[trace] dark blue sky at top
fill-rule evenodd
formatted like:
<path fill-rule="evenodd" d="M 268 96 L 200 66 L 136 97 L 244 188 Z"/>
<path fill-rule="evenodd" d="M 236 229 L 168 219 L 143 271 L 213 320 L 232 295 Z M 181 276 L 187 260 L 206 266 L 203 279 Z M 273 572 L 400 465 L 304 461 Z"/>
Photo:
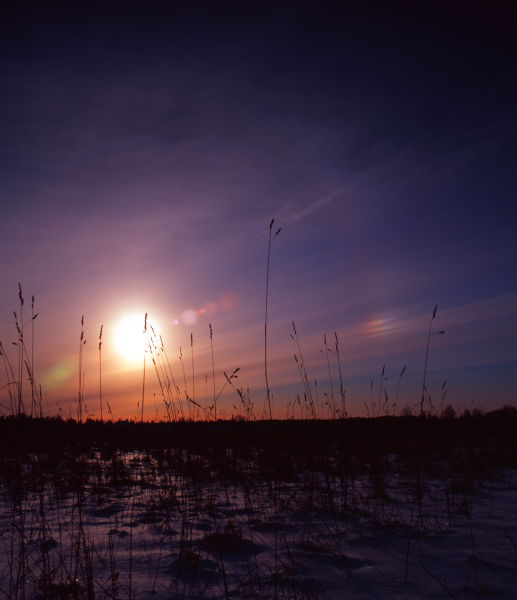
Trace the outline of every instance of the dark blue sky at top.
<path fill-rule="evenodd" d="M 436 303 L 451 308 L 506 296 L 510 305 L 516 296 L 516 131 L 517 127 L 516 32 L 508 11 L 437 3 L 424 9 L 401 3 L 383 6 L 368 2 L 360 9 L 338 11 L 333 4 L 239 4 L 232 6 L 193 2 L 147 7 L 131 4 L 81 7 L 53 4 L 31 11 L 13 10 L 2 25 L 0 67 L 2 72 L 0 169 L 2 221 L 0 226 L 6 285 L 0 297 L 6 315 L 18 279 L 44 299 L 59 290 L 74 304 L 89 287 L 101 286 L 108 299 L 132 295 L 149 279 L 153 298 L 176 291 L 179 309 L 230 290 L 246 301 L 260 331 L 266 227 L 273 216 L 284 229 L 275 246 L 272 314 L 281 329 L 300 313 L 319 332 L 372 318 L 372 312 L 425 313 Z M 510 349 L 516 346 L 506 337 L 501 346 Z"/>

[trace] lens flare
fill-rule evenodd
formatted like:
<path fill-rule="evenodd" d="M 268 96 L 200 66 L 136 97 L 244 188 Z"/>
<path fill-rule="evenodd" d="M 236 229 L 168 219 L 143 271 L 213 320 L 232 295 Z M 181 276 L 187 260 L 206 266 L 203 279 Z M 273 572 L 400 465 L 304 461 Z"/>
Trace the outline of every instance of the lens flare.
<path fill-rule="evenodd" d="M 198 317 L 197 312 L 191 309 L 187 309 L 189 310 L 186 310 L 182 313 L 181 318 L 184 324 L 189 325 L 193 325 L 198 319 Z"/>

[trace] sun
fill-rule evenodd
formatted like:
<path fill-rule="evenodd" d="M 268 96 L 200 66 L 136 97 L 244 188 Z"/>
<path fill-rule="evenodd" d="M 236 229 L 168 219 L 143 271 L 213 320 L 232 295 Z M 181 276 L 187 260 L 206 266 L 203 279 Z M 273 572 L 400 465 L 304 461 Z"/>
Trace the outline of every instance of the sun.
<path fill-rule="evenodd" d="M 146 314 L 135 314 L 126 314 L 115 324 L 114 331 L 114 340 L 115 348 L 118 354 L 129 363 L 137 364 L 143 360 L 144 354 L 148 349 L 152 333 Z"/>

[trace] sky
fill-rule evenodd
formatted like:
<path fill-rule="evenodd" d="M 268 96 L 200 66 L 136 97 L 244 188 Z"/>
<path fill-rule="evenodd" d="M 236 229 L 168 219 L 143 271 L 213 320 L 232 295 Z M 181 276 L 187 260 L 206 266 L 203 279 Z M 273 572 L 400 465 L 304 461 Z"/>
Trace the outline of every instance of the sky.
<path fill-rule="evenodd" d="M 264 351 L 266 285 L 269 224 L 274 219 L 268 287 L 267 363 L 272 415 L 279 418 L 308 415 L 310 393 L 318 417 L 344 413 L 354 416 L 419 409 L 425 376 L 425 408 L 490 409 L 517 401 L 516 150 L 517 106 L 515 25 L 503 9 L 437 2 L 416 9 L 411 3 L 364 3 L 361 9 L 337 9 L 331 3 L 158 3 L 146 8 L 136 3 L 49 4 L 34 8 L 13 7 L 1 24 L 0 175 L 2 285 L 0 289 L 0 339 L 14 372 L 2 362 L 0 401 L 3 415 L 13 411 L 20 351 L 13 310 L 20 320 L 19 282 L 24 300 L 24 341 L 36 384 L 42 386 L 44 415 L 78 416 L 79 393 L 85 416 L 123 418 L 139 418 L 144 398 L 144 419 L 167 418 L 175 409 L 185 417 L 213 417 L 214 396 L 220 418 L 244 414 L 246 397 L 255 417 L 268 416 Z M 182 399 L 167 410 L 149 349 L 139 339 L 135 360 L 128 359 L 133 343 L 120 321 L 132 314 L 144 326 L 149 323 L 161 337 Z M 22 385 L 24 407 L 30 413 L 31 387 L 24 370 Z M 31 321 L 31 295 L 38 317 Z M 100 326 L 103 330 L 101 356 L 98 350 Z"/>

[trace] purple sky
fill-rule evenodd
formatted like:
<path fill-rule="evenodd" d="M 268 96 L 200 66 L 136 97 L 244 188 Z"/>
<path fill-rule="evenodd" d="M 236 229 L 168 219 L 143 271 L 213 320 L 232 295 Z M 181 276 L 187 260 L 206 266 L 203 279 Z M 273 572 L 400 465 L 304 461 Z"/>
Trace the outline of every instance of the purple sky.
<path fill-rule="evenodd" d="M 44 12 L 7 14 L 0 33 L 2 75 L 0 173 L 2 284 L 0 291 L 0 338 L 16 363 L 14 311 L 20 281 L 28 304 L 36 295 L 35 375 L 43 387 L 46 414 L 76 414 L 80 319 L 85 314 L 84 392 L 89 414 L 99 416 L 97 333 L 104 324 L 104 394 L 116 416 L 135 416 L 142 386 L 142 364 L 129 366 L 115 351 L 115 323 L 126 314 L 145 314 L 160 327 L 175 374 L 182 378 L 178 357 L 181 344 L 188 383 L 191 379 L 190 337 L 193 333 L 196 399 L 204 406 L 210 398 L 212 382 L 209 329 L 212 323 L 217 390 L 225 383 L 224 374 L 241 367 L 236 385 L 249 390 L 258 416 L 264 411 L 264 308 L 268 228 L 271 218 L 282 231 L 272 246 L 269 305 L 269 374 L 275 416 L 286 417 L 288 404 L 305 391 L 292 354 L 299 353 L 290 333 L 295 320 L 311 385 L 322 403 L 332 393 L 322 336 L 327 333 L 333 393 L 340 387 L 333 332 L 339 335 L 342 373 L 348 413 L 359 416 L 384 387 L 390 404 L 394 404 L 399 373 L 405 365 L 395 409 L 420 405 L 428 323 L 435 304 L 439 304 L 433 328 L 447 333 L 431 336 L 427 388 L 436 409 L 440 407 L 445 379 L 446 402 L 462 408 L 492 408 L 516 401 L 517 368 L 516 179 L 517 90 L 514 78 L 517 38 L 507 15 L 449 9 L 437 3 L 434 13 L 417 14 L 400 3 L 383 12 L 372 4 L 367 12 L 338 13 L 324 5 L 305 10 L 301 4 L 219 11 L 197 2 L 174 11 L 106 10 L 79 13 L 50 2 Z M 160 416 L 164 415 L 152 370 L 148 372 L 148 418 L 155 418 L 154 391 Z M 242 413 L 236 391 L 221 396 L 222 415 Z M 10 407 L 4 373 L 0 402 Z"/>

